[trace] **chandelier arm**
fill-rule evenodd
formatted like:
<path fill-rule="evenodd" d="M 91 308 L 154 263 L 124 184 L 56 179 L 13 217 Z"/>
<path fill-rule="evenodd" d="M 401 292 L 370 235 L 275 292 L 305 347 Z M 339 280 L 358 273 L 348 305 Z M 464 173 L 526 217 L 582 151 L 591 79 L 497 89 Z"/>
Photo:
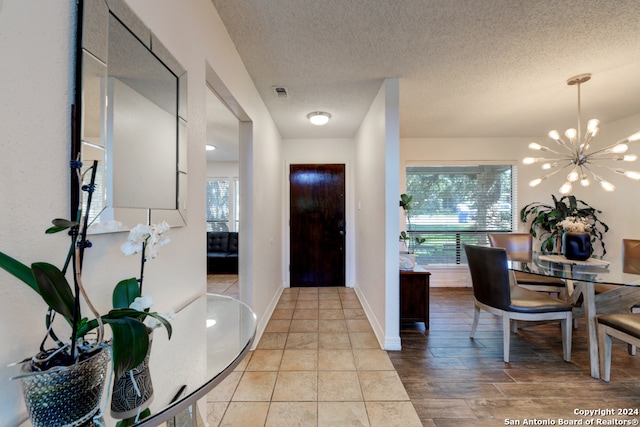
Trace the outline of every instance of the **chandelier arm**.
<path fill-rule="evenodd" d="M 575 152 L 571 144 L 566 142 L 560 137 L 556 140 L 552 138 L 551 139 L 553 140 L 560 146 L 566 150 L 571 154 L 572 154 Z"/>
<path fill-rule="evenodd" d="M 605 154 L 610 154 L 611 151 L 615 146 L 629 142 L 629 138 L 623 138 L 615 143 L 593 152 L 588 155 L 591 156 Z"/>

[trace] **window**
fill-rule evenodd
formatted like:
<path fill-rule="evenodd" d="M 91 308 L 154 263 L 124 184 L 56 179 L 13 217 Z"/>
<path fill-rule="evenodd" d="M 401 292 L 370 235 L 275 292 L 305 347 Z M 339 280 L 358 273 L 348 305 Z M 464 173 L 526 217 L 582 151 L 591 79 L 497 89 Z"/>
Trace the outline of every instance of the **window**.
<path fill-rule="evenodd" d="M 413 196 L 413 204 L 407 228 L 412 239 L 419 236 L 426 238 L 426 242 L 415 248 L 416 259 L 418 264 L 466 264 L 463 244 L 488 245 L 487 233 L 504 232 L 512 232 L 515 215 L 515 187 L 516 171 L 513 165 L 480 164 L 472 165 L 459 165 L 433 166 L 408 166 L 406 172 L 406 192 Z"/>
<path fill-rule="evenodd" d="M 207 179 L 207 231 L 229 231 L 229 179 Z"/>

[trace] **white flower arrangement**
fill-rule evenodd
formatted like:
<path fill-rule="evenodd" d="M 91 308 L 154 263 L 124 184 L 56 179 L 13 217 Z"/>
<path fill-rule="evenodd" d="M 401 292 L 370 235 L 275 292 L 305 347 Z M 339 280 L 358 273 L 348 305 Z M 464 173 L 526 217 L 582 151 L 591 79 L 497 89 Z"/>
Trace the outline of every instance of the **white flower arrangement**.
<path fill-rule="evenodd" d="M 160 247 L 170 242 L 169 238 L 163 235 L 170 230 L 169 224 L 165 221 L 159 224 L 139 224 L 129 231 L 128 239 L 121 247 L 122 252 L 127 256 L 137 253 L 143 252 L 144 260 L 153 259 L 158 255 Z"/>
<path fill-rule="evenodd" d="M 565 231 L 572 232 L 589 232 L 592 226 L 589 222 L 588 218 L 584 217 L 579 217 L 571 216 L 566 218 L 557 225 Z"/>

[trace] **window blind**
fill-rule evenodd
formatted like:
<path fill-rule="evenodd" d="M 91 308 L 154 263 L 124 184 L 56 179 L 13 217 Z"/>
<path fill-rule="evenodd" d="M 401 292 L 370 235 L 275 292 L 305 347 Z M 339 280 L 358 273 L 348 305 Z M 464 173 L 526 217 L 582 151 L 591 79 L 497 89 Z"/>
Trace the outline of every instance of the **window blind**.
<path fill-rule="evenodd" d="M 466 264 L 463 244 L 488 245 L 487 234 L 497 232 L 512 232 L 515 218 L 514 208 L 515 166 L 502 164 L 475 164 L 465 165 L 409 166 L 406 170 L 406 192 L 413 196 L 412 207 L 407 223 L 407 229 L 412 238 L 419 236 L 426 238 L 426 242 L 415 248 L 416 259 L 419 264 Z"/>
<path fill-rule="evenodd" d="M 207 211 L 207 231 L 229 231 L 228 223 L 229 221 L 229 180 L 225 179 L 207 179 L 207 203 L 206 207 Z"/>

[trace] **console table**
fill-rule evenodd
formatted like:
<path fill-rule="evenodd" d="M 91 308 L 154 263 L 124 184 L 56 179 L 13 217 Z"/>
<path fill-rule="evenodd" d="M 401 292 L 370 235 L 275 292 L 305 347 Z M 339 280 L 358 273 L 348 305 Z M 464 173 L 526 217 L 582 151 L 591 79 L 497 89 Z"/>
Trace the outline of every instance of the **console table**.
<path fill-rule="evenodd" d="M 429 329 L 429 283 L 430 273 L 420 266 L 416 266 L 413 270 L 406 271 L 400 270 L 400 322 L 424 322 L 425 328 Z"/>
<path fill-rule="evenodd" d="M 256 316 L 246 304 L 229 297 L 212 294 L 205 294 L 182 308 L 171 321 L 174 333 L 169 341 L 164 330 L 159 329 L 154 333 L 153 346 L 150 359 L 150 368 L 155 396 L 150 406 L 151 415 L 135 424 L 136 427 L 146 427 L 155 426 L 171 421 L 174 426 L 174 419 L 186 410 L 195 415 L 197 402 L 224 379 L 241 361 L 249 350 L 254 338 L 256 329 Z M 103 417 L 95 421 L 89 422 L 85 426 L 114 427 L 119 420 L 111 418 L 109 413 L 110 385 L 106 382 L 102 405 L 106 404 Z M 19 427 L 29 427 L 32 423 L 27 420 Z"/>

